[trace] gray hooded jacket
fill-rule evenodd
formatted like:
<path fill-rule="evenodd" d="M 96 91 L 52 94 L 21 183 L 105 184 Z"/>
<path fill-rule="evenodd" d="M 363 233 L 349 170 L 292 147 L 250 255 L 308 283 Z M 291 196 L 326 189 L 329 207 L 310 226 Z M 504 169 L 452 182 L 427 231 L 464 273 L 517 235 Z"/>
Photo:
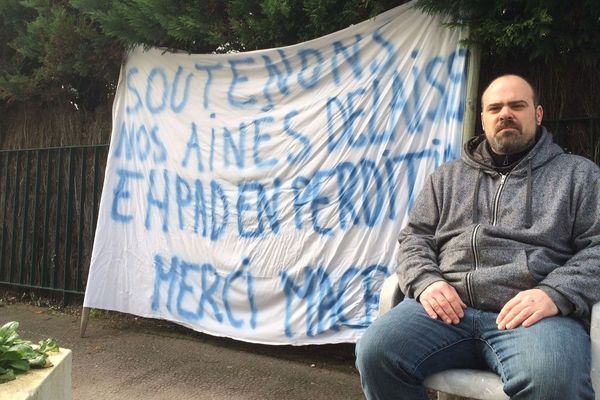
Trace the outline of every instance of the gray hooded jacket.
<path fill-rule="evenodd" d="M 553 143 L 551 134 L 542 127 L 542 134 L 534 148 L 505 176 L 492 169 L 492 160 L 486 148 L 484 136 L 475 137 L 466 144 L 462 159 L 444 164 L 430 176 L 414 205 L 409 222 L 399 236 L 400 248 L 397 271 L 401 289 L 407 296 L 417 298 L 424 289 L 435 281 L 446 280 L 455 288 L 463 301 L 471 307 L 498 312 L 505 303 L 521 291 L 533 288 L 542 289 L 551 297 L 563 315 L 572 314 L 584 320 L 589 319 L 592 305 L 600 300 L 600 168 L 591 161 L 581 157 L 564 153 L 560 147 Z"/>

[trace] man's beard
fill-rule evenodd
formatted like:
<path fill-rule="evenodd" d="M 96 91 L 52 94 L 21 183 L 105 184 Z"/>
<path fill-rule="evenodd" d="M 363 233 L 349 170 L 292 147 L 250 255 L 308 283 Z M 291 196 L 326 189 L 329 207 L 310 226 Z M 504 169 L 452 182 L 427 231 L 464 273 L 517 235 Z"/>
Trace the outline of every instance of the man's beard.
<path fill-rule="evenodd" d="M 504 120 L 496 125 L 494 134 L 488 141 L 493 151 L 498 154 L 507 154 L 507 155 L 519 153 L 529 147 L 531 141 L 527 141 L 525 136 L 523 134 L 521 125 L 512 120 Z M 511 131 L 504 132 L 501 136 L 497 134 L 504 129 L 510 129 Z"/>

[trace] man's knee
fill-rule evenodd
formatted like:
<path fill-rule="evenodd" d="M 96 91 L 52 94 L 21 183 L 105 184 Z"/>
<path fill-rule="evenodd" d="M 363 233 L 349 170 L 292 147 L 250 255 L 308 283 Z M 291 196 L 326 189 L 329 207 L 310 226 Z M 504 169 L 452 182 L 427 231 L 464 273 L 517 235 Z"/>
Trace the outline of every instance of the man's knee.
<path fill-rule="evenodd" d="M 419 385 L 419 380 L 414 377 L 411 373 L 411 360 L 409 355 L 402 351 L 402 346 L 397 346 L 397 342 L 391 338 L 393 332 L 388 332 L 384 329 L 380 329 L 375 325 L 371 325 L 365 332 L 356 345 L 356 365 L 364 381 L 371 381 L 375 382 L 386 376 L 392 376 L 399 382 L 403 384 L 414 385 Z"/>
<path fill-rule="evenodd" d="M 415 322 L 416 316 L 409 310 L 393 310 L 395 314 L 385 315 L 375 321 L 364 333 L 356 345 L 356 364 L 361 374 L 368 374 L 374 371 L 383 371 L 397 375 L 400 379 L 408 383 L 416 383 L 411 375 L 412 371 L 417 360 L 422 358 L 417 349 L 416 342 L 420 339 L 412 334 L 415 330 L 410 327 Z M 401 308 L 408 308 L 404 304 Z"/>
<path fill-rule="evenodd" d="M 538 357 L 536 362 L 525 363 L 519 370 L 512 374 L 512 378 L 505 382 L 505 392 L 513 399 L 545 399 L 549 400 L 570 399 L 586 399 L 593 400 L 594 396 L 591 384 L 589 358 L 584 357 L 570 357 L 549 351 L 546 356 Z"/>
<path fill-rule="evenodd" d="M 389 338 L 389 334 L 383 329 L 378 329 L 376 322 L 366 330 L 356 345 L 356 360 L 357 366 L 361 371 L 376 367 L 376 368 L 380 367 L 381 363 L 385 362 L 385 358 L 390 354 L 390 350 L 388 342 Z"/>

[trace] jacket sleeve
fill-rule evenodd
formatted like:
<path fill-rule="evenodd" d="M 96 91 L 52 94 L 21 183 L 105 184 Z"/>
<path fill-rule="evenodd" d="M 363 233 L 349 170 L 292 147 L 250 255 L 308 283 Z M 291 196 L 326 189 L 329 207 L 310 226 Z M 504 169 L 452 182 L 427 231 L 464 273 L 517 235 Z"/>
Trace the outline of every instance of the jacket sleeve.
<path fill-rule="evenodd" d="M 583 184 L 579 186 L 579 190 L 574 192 L 573 206 L 574 212 L 574 219 L 572 231 L 572 245 L 574 249 L 574 255 L 561 267 L 557 268 L 546 276 L 544 280 L 540 282 L 539 288 L 545 291 L 556 303 L 562 314 L 567 314 L 571 311 L 577 316 L 585 319 L 589 319 L 593 305 L 600 301 L 600 170 L 594 165 Z M 571 304 L 565 303 L 564 298 Z"/>
<path fill-rule="evenodd" d="M 401 291 L 408 297 L 417 298 L 426 287 L 437 281 L 444 280 L 438 266 L 437 247 L 435 240 L 435 233 L 438 225 L 441 205 L 436 197 L 433 176 L 430 176 L 417 198 L 411 211 L 408 224 L 401 232 L 399 238 L 399 249 L 396 272 L 398 276 Z"/>

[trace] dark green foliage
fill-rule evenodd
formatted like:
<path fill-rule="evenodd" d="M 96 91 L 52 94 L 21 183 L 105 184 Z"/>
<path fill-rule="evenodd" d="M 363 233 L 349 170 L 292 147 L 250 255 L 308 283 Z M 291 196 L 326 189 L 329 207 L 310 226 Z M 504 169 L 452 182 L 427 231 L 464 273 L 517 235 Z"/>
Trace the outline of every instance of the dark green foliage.
<path fill-rule="evenodd" d="M 162 0 L 71 0 L 72 4 L 99 25 L 105 34 L 127 47 L 140 44 L 178 49 L 193 52 L 222 52 L 231 50 L 244 51 L 293 44 L 327 34 L 361 21 L 405 2 L 401 0 L 198 0 L 182 1 Z"/>
<path fill-rule="evenodd" d="M 500 0 L 496 1 L 478 0 L 418 0 L 418 6 L 428 12 L 449 15 L 455 25 L 468 26 L 470 30 L 470 40 L 480 44 L 485 56 L 521 59 L 523 63 L 535 60 L 540 60 L 562 64 L 576 62 L 591 66 L 600 60 L 600 0 Z"/>
<path fill-rule="evenodd" d="M 185 50 L 191 52 L 204 52 L 211 51 L 220 45 L 229 41 L 229 33 L 227 23 L 227 12 L 225 2 L 216 0 L 191 0 L 187 1 L 157 0 L 72 0 L 71 3 L 82 13 L 89 17 L 95 24 L 101 28 L 104 34 L 125 47 L 129 47 L 141 44 L 148 46 L 154 46 Z"/>
<path fill-rule="evenodd" d="M 137 45 L 156 46 L 197 53 L 241 51 L 290 45 L 325 35 L 359 22 L 405 2 L 405 0 L 1 0 L 0 5 L 0 99 L 5 105 L 15 101 L 46 103 L 70 103 L 89 109 L 109 101 L 115 86 L 124 50 Z M 485 0 L 418 0 L 417 5 L 428 12 L 448 14 L 452 24 L 469 26 L 472 40 L 481 45 L 484 62 L 493 65 L 495 59 L 524 64 L 533 62 L 566 65 L 578 64 L 590 69 L 600 61 L 600 0 L 501 0 L 492 2 Z"/>
<path fill-rule="evenodd" d="M 336 31 L 365 20 L 384 11 L 406 2 L 407 1 L 375 0 L 349 0 L 345 1 L 335 0 L 226 0 L 229 13 L 229 25 L 233 36 L 238 39 L 241 49 L 249 50 L 289 45 L 316 38 Z"/>
<path fill-rule="evenodd" d="M 17 330 L 19 323 L 14 321 L 5 324 L 0 329 L 0 384 L 15 379 L 15 374 L 27 372 L 30 368 L 44 368 L 52 365 L 47 358 L 47 352 L 58 352 L 59 348 L 56 342 L 52 339 L 41 341 L 37 347 L 32 347 L 31 342 L 23 340 L 19 337 Z"/>
<path fill-rule="evenodd" d="M 103 103 L 114 90 L 115 78 L 123 51 L 114 42 L 100 31 L 99 27 L 83 16 L 65 0 L 5 0 L 0 7 L 0 96 L 7 103 L 15 101 L 34 101 L 45 103 L 59 99 L 76 103 L 80 106 L 92 108 L 97 104 Z"/>
<path fill-rule="evenodd" d="M 197 53 L 239 51 L 287 45 L 318 37 L 359 22 L 406 1 L 403 0 L 132 0 L 3 0 L 0 5 L 0 98 L 5 105 L 15 101 L 46 103 L 68 103 L 89 109 L 106 102 L 114 91 L 120 63 L 125 49 L 138 45 L 163 47 Z"/>

